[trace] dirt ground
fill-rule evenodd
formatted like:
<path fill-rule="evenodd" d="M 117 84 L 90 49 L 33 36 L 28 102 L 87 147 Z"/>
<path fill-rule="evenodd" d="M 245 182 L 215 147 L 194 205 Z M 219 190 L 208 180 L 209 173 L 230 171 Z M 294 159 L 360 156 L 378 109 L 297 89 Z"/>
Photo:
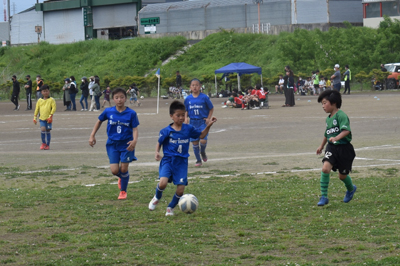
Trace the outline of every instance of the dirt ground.
<path fill-rule="evenodd" d="M 281 107 L 284 101 L 284 96 L 274 94 L 269 97 L 270 109 L 248 110 L 221 108 L 224 99 L 212 98 L 215 108 L 214 114 L 219 121 L 211 128 L 207 150 L 209 161 L 200 168 L 194 168 L 195 158 L 190 147 L 189 172 L 193 175 L 212 170 L 229 171 L 239 173 L 274 173 L 283 171 L 306 172 L 311 176 L 318 176 L 321 166 L 321 156 L 317 156 L 315 152 L 323 137 L 326 114 L 317 100 L 316 96 L 296 96 L 296 107 Z M 15 168 L 19 171 L 38 170 L 56 166 L 71 170 L 89 166 L 98 169 L 104 173 L 104 179 L 94 179 L 78 173 L 74 183 L 85 185 L 98 182 L 109 182 L 108 158 L 105 150 L 106 134 L 106 124 L 102 126 L 97 135 L 97 145 L 93 148 L 88 145 L 89 136 L 100 112 L 65 112 L 62 102 L 58 100 L 53 124 L 51 149 L 47 151 L 39 149 L 41 143 L 39 126 L 32 123 L 33 111 L 24 111 L 27 103 L 21 102 L 21 111 L 13 111 L 14 105 L 10 102 L 0 102 L 0 167 L 7 169 Z M 354 162 L 354 169 L 365 172 L 372 167 L 389 167 L 400 168 L 400 92 L 393 92 L 371 92 L 343 95 L 342 109 L 350 118 L 353 137 L 352 143 L 356 149 L 357 156 Z M 171 122 L 167 109 L 172 100 L 161 99 L 159 113 L 156 115 L 156 98 L 144 98 L 140 107 L 132 107 L 137 111 L 140 123 L 138 143 L 136 149 L 137 162 L 132 163 L 130 167 L 131 179 L 140 178 L 140 173 L 154 173 L 156 179 L 158 164 L 153 157 L 159 131 Z"/>

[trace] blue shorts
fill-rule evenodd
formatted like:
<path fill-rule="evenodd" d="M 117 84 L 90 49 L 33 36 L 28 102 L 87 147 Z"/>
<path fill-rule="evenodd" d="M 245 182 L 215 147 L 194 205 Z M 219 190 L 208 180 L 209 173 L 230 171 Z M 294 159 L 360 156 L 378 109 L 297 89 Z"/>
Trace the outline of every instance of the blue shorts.
<path fill-rule="evenodd" d="M 194 126 L 195 129 L 201 131 L 203 131 L 206 127 L 206 120 L 202 119 L 194 120 L 196 119 L 190 119 L 190 125 Z M 195 141 L 199 141 L 200 139 L 201 138 L 194 139 L 190 138 L 191 143 L 192 142 Z M 208 134 L 202 139 L 207 140 L 208 138 Z"/>
<path fill-rule="evenodd" d="M 169 183 L 173 182 L 174 185 L 188 185 L 187 177 L 188 171 L 188 158 L 180 157 L 166 157 L 164 156 L 161 161 L 160 163 L 159 170 L 159 178 L 166 177 L 170 180 L 168 180 Z"/>
<path fill-rule="evenodd" d="M 129 145 L 126 143 L 130 140 L 125 140 L 123 141 L 107 141 L 106 148 L 109 159 L 110 164 L 128 163 L 133 162 L 131 161 L 136 161 L 137 159 L 135 156 L 135 151 L 128 151 L 127 148 Z"/>
<path fill-rule="evenodd" d="M 49 123 L 45 120 L 40 120 L 39 118 L 40 127 L 45 127 L 47 131 L 48 130 L 52 130 L 52 123 Z"/>
<path fill-rule="evenodd" d="M 137 101 L 137 97 L 130 97 L 130 101 Z"/>

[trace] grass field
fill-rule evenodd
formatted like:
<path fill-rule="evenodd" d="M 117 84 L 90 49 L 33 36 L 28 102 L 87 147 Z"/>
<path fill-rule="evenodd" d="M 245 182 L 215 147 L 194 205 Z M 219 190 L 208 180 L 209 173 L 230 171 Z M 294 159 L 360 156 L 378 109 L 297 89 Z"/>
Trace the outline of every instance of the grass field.
<path fill-rule="evenodd" d="M 175 190 L 173 186 L 168 187 L 155 211 L 150 212 L 147 207 L 157 185 L 158 167 L 153 158 L 158 131 L 169 122 L 167 112 L 168 102 L 162 102 L 159 116 L 154 114 L 154 99 L 144 99 L 142 107 L 136 108 L 141 122 L 136 156 L 140 159 L 130 167 L 131 183 L 128 188 L 128 201 L 118 201 L 117 179 L 110 176 L 104 147 L 105 127 L 100 128 L 97 147 L 91 149 L 86 142 L 99 113 L 57 112 L 54 119 L 53 144 L 50 151 L 39 151 L 39 129 L 31 124 L 32 114 L 11 112 L 12 103 L 0 103 L 1 117 L 0 166 L 0 265 L 286 265 L 400 265 L 399 209 L 400 157 L 398 151 L 400 144 L 398 136 L 400 108 L 398 104 L 399 96 L 396 92 L 378 95 L 360 94 L 344 98 L 343 109 L 350 117 L 357 156 L 351 176 L 358 189 L 352 201 L 347 204 L 342 202 L 345 192 L 344 185 L 333 172 L 329 188 L 330 204 L 317 208 L 321 157 L 314 154 L 321 140 L 326 115 L 314 98 L 303 97 L 294 108 L 280 108 L 281 96 L 270 97 L 271 109 L 244 111 L 220 107 L 220 100 L 214 99 L 218 121 L 210 133 L 209 162 L 196 169 L 191 158 L 189 168 L 189 185 L 184 192 L 196 195 L 201 203 L 199 208 L 192 216 L 177 211 L 174 217 L 164 217 L 165 209 Z"/>

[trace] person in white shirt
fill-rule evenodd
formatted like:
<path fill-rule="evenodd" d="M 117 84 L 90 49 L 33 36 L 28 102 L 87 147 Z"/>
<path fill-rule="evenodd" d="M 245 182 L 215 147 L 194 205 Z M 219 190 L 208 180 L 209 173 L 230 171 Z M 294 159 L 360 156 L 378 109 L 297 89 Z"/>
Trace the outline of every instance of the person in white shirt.
<path fill-rule="evenodd" d="M 276 94 L 280 93 L 282 94 L 283 92 L 284 80 L 282 75 L 279 75 L 279 78 L 278 85 L 275 86 Z"/>

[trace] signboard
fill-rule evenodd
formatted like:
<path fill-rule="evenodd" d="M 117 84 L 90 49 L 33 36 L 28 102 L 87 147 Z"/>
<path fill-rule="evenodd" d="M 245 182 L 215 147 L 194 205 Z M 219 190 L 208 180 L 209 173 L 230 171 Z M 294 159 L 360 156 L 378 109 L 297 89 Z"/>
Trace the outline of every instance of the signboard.
<path fill-rule="evenodd" d="M 87 13 L 87 8 L 83 8 L 83 14 L 84 26 L 88 26 L 88 13 L 87 15 L 88 11 Z"/>
<path fill-rule="evenodd" d="M 160 18 L 158 17 L 152 17 L 150 18 L 141 18 L 140 23 L 141 21 L 141 25 L 147 25 L 160 24 Z"/>
<path fill-rule="evenodd" d="M 144 26 L 144 30 L 145 34 L 149 34 L 156 33 L 156 25 L 154 24 L 152 25 L 146 25 Z"/>

